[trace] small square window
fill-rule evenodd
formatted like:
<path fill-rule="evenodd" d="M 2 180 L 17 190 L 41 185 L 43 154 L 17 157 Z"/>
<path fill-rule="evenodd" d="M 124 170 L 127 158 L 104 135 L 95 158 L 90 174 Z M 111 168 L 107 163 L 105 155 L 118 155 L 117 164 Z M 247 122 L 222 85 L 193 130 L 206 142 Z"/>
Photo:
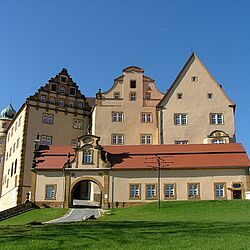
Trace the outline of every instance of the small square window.
<path fill-rule="evenodd" d="M 60 86 L 60 93 L 62 94 L 66 94 L 66 87 L 64 86 Z"/>
<path fill-rule="evenodd" d="M 67 77 L 65 76 L 61 76 L 60 78 L 60 82 L 63 83 L 67 83 Z"/>
<path fill-rule="evenodd" d="M 49 124 L 53 124 L 53 122 L 54 116 L 52 114 L 48 114 L 44 113 L 42 116 L 42 123 Z"/>
<path fill-rule="evenodd" d="M 130 92 L 130 101 L 136 101 L 136 92 Z"/>
<path fill-rule="evenodd" d="M 79 119 L 73 119 L 73 127 L 74 129 L 78 129 L 83 130 L 83 124 L 84 124 L 83 120 Z"/>
<path fill-rule="evenodd" d="M 114 112 L 113 110 L 112 115 L 112 122 L 122 122 L 123 120 L 123 112 Z"/>
<path fill-rule="evenodd" d="M 69 101 L 68 104 L 68 106 L 73 108 L 74 106 L 74 101 Z"/>
<path fill-rule="evenodd" d="M 112 134 L 111 137 L 111 144 L 123 144 L 124 142 L 124 138 L 123 134 Z"/>
<path fill-rule="evenodd" d="M 82 102 L 78 102 L 78 106 L 80 109 L 83 108 L 83 103 Z"/>
<path fill-rule="evenodd" d="M 152 144 L 152 135 L 148 134 L 146 135 L 141 135 L 140 142 L 141 140 L 141 144 Z"/>
<path fill-rule="evenodd" d="M 196 76 L 192 76 L 191 79 L 192 82 L 198 82 L 198 77 Z"/>
<path fill-rule="evenodd" d="M 136 80 L 131 80 L 130 83 L 130 88 L 136 88 Z"/>
<path fill-rule="evenodd" d="M 183 93 L 177 93 L 177 99 L 182 99 L 183 97 Z"/>
<path fill-rule="evenodd" d="M 208 93 L 207 95 L 208 99 L 212 99 L 213 97 L 213 93 Z"/>
<path fill-rule="evenodd" d="M 41 145 L 50 146 L 52 145 L 52 136 L 45 135 L 41 135 L 40 139 L 40 143 Z"/>
<path fill-rule="evenodd" d="M 92 151 L 85 151 L 84 154 L 83 159 L 83 163 L 91 164 L 93 162 L 92 155 Z"/>
<path fill-rule="evenodd" d="M 50 97 L 49 101 L 51 105 L 52 104 L 55 104 L 56 102 L 56 98 L 54 97 Z"/>
<path fill-rule="evenodd" d="M 75 96 L 76 93 L 76 89 L 74 87 L 70 87 L 70 93 L 68 93 L 72 96 Z"/>
<path fill-rule="evenodd" d="M 57 85 L 53 83 L 51 85 L 51 90 L 52 92 L 56 92 L 57 90 Z"/>
<path fill-rule="evenodd" d="M 120 97 L 120 92 L 114 92 L 114 99 L 119 99 Z"/>
<path fill-rule="evenodd" d="M 187 114 L 183 113 L 178 113 L 180 114 L 174 114 L 174 124 L 177 125 L 187 125 Z"/>
<path fill-rule="evenodd" d="M 151 99 L 151 92 L 146 92 L 146 98 L 147 100 Z"/>
<path fill-rule="evenodd" d="M 47 96 L 45 95 L 40 95 L 40 101 L 42 102 L 46 102 L 47 98 Z"/>
<path fill-rule="evenodd" d="M 64 107 L 64 99 L 59 99 L 59 105 L 60 107 Z"/>

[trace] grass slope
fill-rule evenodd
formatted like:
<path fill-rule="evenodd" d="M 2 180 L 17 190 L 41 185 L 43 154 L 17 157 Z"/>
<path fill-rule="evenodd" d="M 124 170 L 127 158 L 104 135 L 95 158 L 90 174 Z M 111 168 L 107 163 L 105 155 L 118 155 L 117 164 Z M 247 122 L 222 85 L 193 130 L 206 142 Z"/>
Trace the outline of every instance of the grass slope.
<path fill-rule="evenodd" d="M 124 209 L 115 209 L 111 211 L 110 215 L 107 215 L 98 220 L 60 225 L 53 225 L 31 226 L 30 225 L 4 226 L 0 223 L 0 249 L 7 249 L 85 249 L 83 248 L 92 249 L 249 249 L 250 241 L 250 201 L 215 201 L 181 202 L 175 201 L 173 202 L 163 202 L 160 211 L 155 203 L 137 207 Z"/>

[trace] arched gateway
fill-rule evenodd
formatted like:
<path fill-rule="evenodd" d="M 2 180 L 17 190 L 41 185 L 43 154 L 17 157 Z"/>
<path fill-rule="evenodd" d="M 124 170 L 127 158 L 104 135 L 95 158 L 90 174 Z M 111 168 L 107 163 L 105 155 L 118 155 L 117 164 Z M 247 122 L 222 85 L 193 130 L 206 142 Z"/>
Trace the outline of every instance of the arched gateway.
<path fill-rule="evenodd" d="M 70 206 L 73 207 L 95 206 L 101 207 L 104 203 L 104 190 L 103 186 L 99 181 L 94 178 L 90 177 L 81 177 L 74 181 L 71 186 L 70 195 Z"/>

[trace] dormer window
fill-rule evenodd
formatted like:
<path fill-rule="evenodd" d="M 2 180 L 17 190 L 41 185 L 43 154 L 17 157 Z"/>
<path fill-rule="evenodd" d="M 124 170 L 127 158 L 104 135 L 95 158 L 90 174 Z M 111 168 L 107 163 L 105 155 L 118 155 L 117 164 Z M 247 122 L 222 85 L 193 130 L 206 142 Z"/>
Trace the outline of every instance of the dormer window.
<path fill-rule="evenodd" d="M 93 163 L 92 151 L 85 151 L 83 157 L 83 163 L 85 164 L 89 164 Z"/>
<path fill-rule="evenodd" d="M 136 80 L 131 80 L 130 83 L 130 88 L 136 88 Z"/>
<path fill-rule="evenodd" d="M 63 83 L 67 83 L 67 77 L 65 76 L 61 76 L 60 78 L 60 82 Z"/>

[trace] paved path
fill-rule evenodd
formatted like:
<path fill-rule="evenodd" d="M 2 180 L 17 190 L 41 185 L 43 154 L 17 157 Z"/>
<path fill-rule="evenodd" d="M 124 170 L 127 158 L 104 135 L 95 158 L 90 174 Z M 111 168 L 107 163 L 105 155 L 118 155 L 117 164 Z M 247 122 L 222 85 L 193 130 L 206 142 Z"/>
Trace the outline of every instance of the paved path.
<path fill-rule="evenodd" d="M 69 213 L 60 218 L 46 222 L 44 223 L 49 224 L 64 223 L 71 222 L 75 222 L 85 220 L 92 216 L 95 216 L 95 218 L 99 217 L 101 214 L 101 209 L 97 208 L 72 208 Z"/>

